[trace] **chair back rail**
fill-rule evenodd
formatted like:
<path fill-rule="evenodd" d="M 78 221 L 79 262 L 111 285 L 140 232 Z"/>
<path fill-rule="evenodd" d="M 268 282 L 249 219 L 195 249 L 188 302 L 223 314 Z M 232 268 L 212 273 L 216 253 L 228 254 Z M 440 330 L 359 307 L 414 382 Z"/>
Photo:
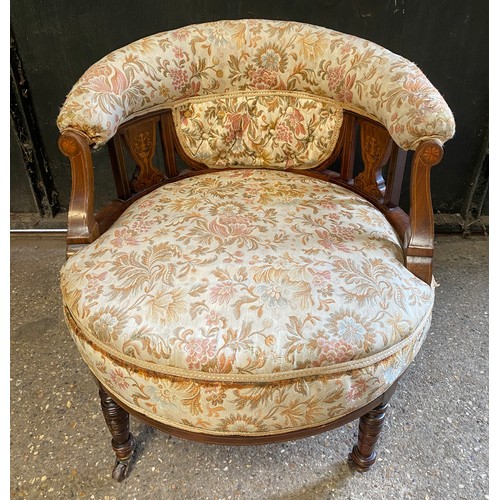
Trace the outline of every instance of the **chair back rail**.
<path fill-rule="evenodd" d="M 306 174 L 310 172 L 322 172 L 329 178 L 335 178 L 340 182 L 358 187 L 364 195 L 369 196 L 388 208 L 398 207 L 405 165 L 406 153 L 393 141 L 385 128 L 373 121 L 350 112 L 345 112 L 340 136 L 331 155 L 315 168 L 305 171 L 296 171 Z M 176 154 L 192 169 L 192 173 L 207 170 L 209 167 L 201 162 L 196 162 L 185 153 L 175 131 L 170 110 L 159 113 L 155 113 L 150 117 L 140 117 L 121 126 L 114 137 L 107 143 L 113 172 L 118 200 L 124 201 L 154 186 L 160 186 L 166 179 L 175 180 L 181 175 L 176 160 Z M 360 140 L 362 155 L 362 171 L 354 178 L 357 129 L 360 128 Z M 163 173 L 152 163 L 158 136 L 160 140 L 163 159 Z M 126 154 L 136 165 L 136 170 L 130 179 L 127 173 Z M 341 162 L 339 171 L 331 170 L 339 157 Z M 382 169 L 389 163 L 387 179 L 382 176 Z"/>

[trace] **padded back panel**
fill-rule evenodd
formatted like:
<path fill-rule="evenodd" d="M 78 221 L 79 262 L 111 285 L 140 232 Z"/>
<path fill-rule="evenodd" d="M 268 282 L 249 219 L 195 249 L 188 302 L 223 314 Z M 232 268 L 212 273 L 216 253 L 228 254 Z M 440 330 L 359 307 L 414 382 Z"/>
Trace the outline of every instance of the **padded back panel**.
<path fill-rule="evenodd" d="M 178 137 L 185 152 L 190 158 L 203 163 L 212 168 L 222 168 L 230 166 L 260 168 L 291 169 L 308 169 L 316 167 L 327 159 L 332 153 L 339 135 L 343 112 L 342 108 L 330 100 L 289 93 L 257 93 L 226 96 L 190 99 L 174 107 L 173 115 Z"/>

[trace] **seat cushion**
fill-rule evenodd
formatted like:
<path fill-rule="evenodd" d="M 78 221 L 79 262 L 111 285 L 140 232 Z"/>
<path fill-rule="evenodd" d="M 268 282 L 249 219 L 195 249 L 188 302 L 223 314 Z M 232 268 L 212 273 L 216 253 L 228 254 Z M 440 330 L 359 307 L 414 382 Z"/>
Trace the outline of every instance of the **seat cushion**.
<path fill-rule="evenodd" d="M 273 434 L 324 424 L 366 404 L 383 393 L 411 362 L 428 330 L 434 295 L 432 288 L 411 274 L 404 266 L 401 246 L 391 225 L 368 201 L 341 187 L 319 179 L 285 171 L 242 169 L 207 173 L 163 186 L 134 203 L 104 235 L 69 259 L 61 271 L 61 286 L 67 320 L 81 353 L 93 372 L 116 396 L 139 411 L 171 425 L 200 432 L 239 434 Z"/>

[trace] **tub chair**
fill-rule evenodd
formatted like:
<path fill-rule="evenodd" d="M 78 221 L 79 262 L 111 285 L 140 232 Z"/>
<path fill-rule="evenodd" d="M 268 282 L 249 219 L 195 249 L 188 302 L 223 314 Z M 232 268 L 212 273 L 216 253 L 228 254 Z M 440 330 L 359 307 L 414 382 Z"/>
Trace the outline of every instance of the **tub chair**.
<path fill-rule="evenodd" d="M 98 383 L 104 418 L 110 430 L 116 459 L 112 475 L 118 482 L 128 475 L 135 442 L 129 428 L 129 414 L 170 434 L 209 443 L 252 445 L 300 438 L 330 430 L 360 417 L 358 440 L 348 459 L 355 469 L 366 472 L 376 460 L 375 445 L 396 383 L 417 354 L 428 332 L 433 304 L 433 214 L 430 190 L 430 170 L 442 158 L 442 145 L 454 135 L 454 119 L 445 101 L 415 64 L 369 41 L 321 27 L 301 23 L 253 19 L 212 22 L 155 34 L 112 52 L 90 67 L 72 88 L 58 115 L 59 147 L 72 163 L 72 189 L 68 216 L 67 261 L 60 272 L 65 321 L 80 353 Z M 107 147 L 117 196 L 95 214 L 92 151 Z M 412 150 L 408 213 L 398 206 L 407 153 Z"/>

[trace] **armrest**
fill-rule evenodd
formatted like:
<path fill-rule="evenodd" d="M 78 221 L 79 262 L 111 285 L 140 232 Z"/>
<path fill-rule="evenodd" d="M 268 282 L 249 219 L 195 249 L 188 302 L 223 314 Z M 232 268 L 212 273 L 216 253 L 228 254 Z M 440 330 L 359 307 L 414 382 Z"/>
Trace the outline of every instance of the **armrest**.
<path fill-rule="evenodd" d="M 441 161 L 443 150 L 441 144 L 434 140 L 429 140 L 420 144 L 414 155 L 411 168 L 410 201 L 410 222 L 411 232 L 405 248 L 406 267 L 429 285 L 432 280 L 432 262 L 434 243 L 434 222 L 430 183 L 430 169 Z"/>
<path fill-rule="evenodd" d="M 82 246 L 92 242 L 99 236 L 99 229 L 94 214 L 94 181 L 93 164 L 90 149 L 90 139 L 82 132 L 75 130 L 66 130 L 60 137 L 58 142 L 60 150 L 70 159 L 72 172 L 72 186 L 68 216 L 67 245 L 67 258 L 73 255 Z"/>

